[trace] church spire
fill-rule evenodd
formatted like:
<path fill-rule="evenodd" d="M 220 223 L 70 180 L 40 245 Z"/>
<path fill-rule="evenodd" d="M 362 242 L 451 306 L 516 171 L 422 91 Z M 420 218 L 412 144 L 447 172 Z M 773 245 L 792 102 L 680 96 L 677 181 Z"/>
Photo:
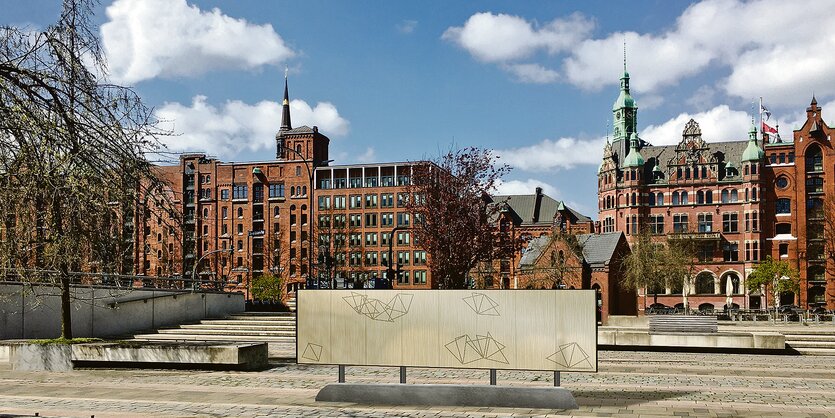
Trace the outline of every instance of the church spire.
<path fill-rule="evenodd" d="M 281 124 L 279 132 L 287 131 L 292 129 L 290 114 L 289 100 L 288 85 L 288 70 L 289 69 L 285 68 L 285 80 L 284 93 L 282 105 L 282 111 L 283 109 Z"/>
<path fill-rule="evenodd" d="M 630 139 L 633 133 L 637 133 L 637 112 L 638 108 L 636 102 L 630 94 L 629 82 L 630 78 L 627 68 L 626 44 L 624 39 L 624 70 L 621 79 L 621 86 L 619 95 L 612 107 L 613 117 L 613 130 L 612 145 L 621 163 L 629 152 L 630 144 Z M 639 149 L 641 145 L 639 142 Z"/>

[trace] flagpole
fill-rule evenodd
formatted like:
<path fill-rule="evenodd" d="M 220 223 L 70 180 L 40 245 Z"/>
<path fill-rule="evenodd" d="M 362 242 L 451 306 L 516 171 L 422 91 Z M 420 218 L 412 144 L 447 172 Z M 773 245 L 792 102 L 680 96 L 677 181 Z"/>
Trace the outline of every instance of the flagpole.
<path fill-rule="evenodd" d="M 763 103 L 762 96 L 760 96 L 759 99 L 759 118 L 760 124 L 758 128 L 760 131 L 761 140 L 764 147 L 765 144 L 764 133 L 763 129 Z"/>

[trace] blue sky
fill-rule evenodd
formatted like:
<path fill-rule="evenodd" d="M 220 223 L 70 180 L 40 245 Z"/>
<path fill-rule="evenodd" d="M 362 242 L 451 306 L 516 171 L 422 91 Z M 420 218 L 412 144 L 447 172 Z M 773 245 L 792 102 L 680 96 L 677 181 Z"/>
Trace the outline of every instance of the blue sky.
<path fill-rule="evenodd" d="M 618 2 L 474 1 L 283 1 L 103 0 L 96 14 L 113 81 L 133 86 L 178 135 L 165 140 L 174 151 L 205 151 L 226 161 L 265 160 L 275 156 L 273 137 L 280 123 L 279 104 L 285 65 L 289 70 L 294 125 L 316 125 L 331 138 L 331 157 L 338 163 L 400 161 L 434 157 L 452 145 L 492 148 L 514 169 L 500 189 L 509 193 L 531 193 L 538 184 L 552 197 L 569 202 L 587 215 L 596 217 L 596 174 L 623 64 L 622 48 L 626 40 L 633 93 L 639 105 L 639 133 L 653 144 L 677 144 L 684 124 L 693 116 L 700 124 L 708 142 L 744 139 L 750 125 L 751 103 L 762 95 L 785 139 L 798 122 L 814 91 L 830 125 L 835 113 L 835 67 L 835 33 L 816 29 L 830 26 L 835 0 L 799 4 L 780 0 L 707 0 L 698 2 L 642 1 Z M 57 20 L 59 1 L 0 1 L 0 24 L 40 28 Z"/>

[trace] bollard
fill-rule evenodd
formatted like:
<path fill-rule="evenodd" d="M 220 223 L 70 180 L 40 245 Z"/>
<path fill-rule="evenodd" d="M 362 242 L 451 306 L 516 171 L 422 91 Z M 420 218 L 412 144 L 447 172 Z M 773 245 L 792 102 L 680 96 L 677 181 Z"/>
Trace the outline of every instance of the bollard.
<path fill-rule="evenodd" d="M 339 365 L 338 368 L 338 383 L 345 383 L 345 366 L 343 365 Z"/>
<path fill-rule="evenodd" d="M 489 372 L 489 377 L 490 385 L 494 385 L 495 387 L 497 380 L 497 374 L 496 369 L 490 369 Z"/>

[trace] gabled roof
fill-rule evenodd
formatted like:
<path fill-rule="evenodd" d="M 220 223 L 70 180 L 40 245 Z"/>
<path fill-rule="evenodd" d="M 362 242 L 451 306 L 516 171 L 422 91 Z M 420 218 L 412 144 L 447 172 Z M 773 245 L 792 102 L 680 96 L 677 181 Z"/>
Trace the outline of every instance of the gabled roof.
<path fill-rule="evenodd" d="M 608 264 L 612 259 L 623 234 L 622 232 L 611 232 L 613 233 L 591 234 L 583 234 L 577 236 L 579 242 L 583 248 L 583 255 L 585 260 L 592 268 L 597 267 L 602 267 Z"/>
<path fill-rule="evenodd" d="M 314 131 L 311 127 L 304 125 L 282 132 L 285 134 L 307 134 L 314 133 Z"/>
<path fill-rule="evenodd" d="M 611 232 L 613 233 L 593 234 L 587 234 L 577 235 L 578 242 L 582 247 L 583 261 L 593 268 L 604 267 L 609 264 L 614 256 L 618 245 L 623 236 L 623 232 Z M 537 260 L 547 248 L 553 236 L 545 235 L 530 240 L 519 262 L 519 266 L 526 266 L 535 264 Z"/>
<path fill-rule="evenodd" d="M 517 224 L 526 225 L 550 225 L 559 210 L 565 209 L 571 217 L 571 223 L 591 222 L 590 218 L 580 213 L 561 202 L 543 194 L 539 206 L 539 216 L 537 222 L 533 222 L 534 214 L 536 210 L 537 194 L 526 194 L 524 195 L 501 195 L 491 196 L 492 202 L 505 202 Z"/>

